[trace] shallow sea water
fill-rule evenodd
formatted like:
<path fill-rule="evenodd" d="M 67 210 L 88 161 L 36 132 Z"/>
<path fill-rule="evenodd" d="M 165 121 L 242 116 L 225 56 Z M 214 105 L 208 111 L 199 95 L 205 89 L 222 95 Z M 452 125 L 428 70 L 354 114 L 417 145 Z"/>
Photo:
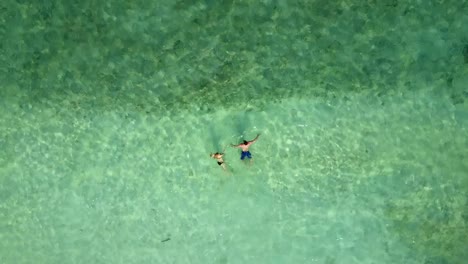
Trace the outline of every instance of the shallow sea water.
<path fill-rule="evenodd" d="M 412 263 L 416 264 L 463 263 L 467 259 L 468 183 L 468 105 L 468 64 L 464 55 L 468 20 L 467 1 L 433 1 L 423 4 L 354 2 L 286 1 L 202 1 L 195 5 L 187 1 L 104 3 L 85 2 L 70 6 L 40 2 L 6 1 L 1 19 L 9 26 L 0 28 L 5 40 L 1 56 L 0 143 L 0 263 Z M 209 155 L 243 139 L 251 139 L 261 132 L 260 140 L 252 146 L 253 164 L 240 162 L 238 150 L 227 147 L 225 158 L 231 174 L 225 173 Z"/>

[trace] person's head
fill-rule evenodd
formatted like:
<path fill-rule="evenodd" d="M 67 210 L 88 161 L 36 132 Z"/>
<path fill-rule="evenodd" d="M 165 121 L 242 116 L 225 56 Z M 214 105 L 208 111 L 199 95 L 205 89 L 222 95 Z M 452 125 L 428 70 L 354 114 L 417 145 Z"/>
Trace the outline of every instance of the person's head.
<path fill-rule="evenodd" d="M 243 144 L 246 145 L 248 144 L 248 141 L 244 140 L 243 139 Z"/>

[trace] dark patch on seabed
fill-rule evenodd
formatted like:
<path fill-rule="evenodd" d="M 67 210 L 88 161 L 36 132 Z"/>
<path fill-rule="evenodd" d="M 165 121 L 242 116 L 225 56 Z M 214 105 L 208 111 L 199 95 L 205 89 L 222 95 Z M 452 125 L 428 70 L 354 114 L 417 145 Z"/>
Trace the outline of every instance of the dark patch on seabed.
<path fill-rule="evenodd" d="M 26 93 L 31 103 L 63 104 L 64 98 L 82 107 L 100 108 L 104 110 L 122 109 L 150 114 L 174 113 L 179 110 L 194 109 L 205 111 L 219 107 L 240 108 L 253 105 L 260 110 L 265 103 L 291 97 L 311 98 L 331 100 L 362 92 L 386 94 L 396 90 L 406 91 L 407 86 L 398 86 L 397 81 L 417 83 L 417 72 L 421 67 L 432 72 L 427 81 L 437 83 L 435 78 L 442 72 L 455 72 L 460 69 L 454 53 L 448 58 L 434 60 L 428 55 L 404 64 L 400 58 L 406 56 L 408 41 L 401 38 L 417 22 L 422 27 L 436 27 L 463 15 L 468 11 L 460 1 L 410 3 L 395 1 L 381 3 L 377 1 L 349 2 L 347 9 L 334 1 L 290 1 L 287 6 L 277 1 L 250 3 L 246 1 L 210 1 L 195 2 L 181 1 L 141 1 L 137 3 L 121 1 L 111 3 L 91 1 L 55 3 L 44 2 L 24 3 L 11 1 L 4 4 L 5 18 L 2 66 L 8 73 L 1 76 L 0 81 L 14 86 Z M 406 25 L 401 16 L 405 10 L 412 10 L 404 17 L 423 18 Z M 437 16 L 431 17 L 426 7 L 433 5 L 440 7 Z M 463 54 L 466 63 L 468 53 L 465 46 Z M 446 8 L 453 5 L 461 7 L 455 10 Z"/>
<path fill-rule="evenodd" d="M 391 91 L 410 89 L 405 86 L 399 87 L 396 80 L 416 83 L 411 74 L 422 64 L 429 65 L 424 69 L 433 71 L 429 78 L 436 78 L 440 71 L 451 72 L 452 58 L 443 58 L 435 63 L 429 56 L 420 56 L 420 60 L 405 64 L 399 58 L 405 56 L 406 40 L 400 38 L 406 25 L 394 28 L 401 15 L 426 17 L 418 23 L 425 27 L 429 20 L 432 25 L 441 25 L 457 16 L 443 9 L 458 2 L 448 2 L 443 6 L 437 1 L 429 1 L 422 5 L 397 1 L 369 1 L 349 3 L 347 8 L 332 1 L 290 1 L 287 7 L 276 1 L 252 4 L 245 1 L 202 1 L 197 3 L 184 0 L 172 1 L 139 1 L 138 4 L 119 1 L 109 5 L 104 2 L 84 1 L 74 3 L 5 3 L 7 25 L 19 24 L 22 34 L 7 30 L 4 44 L 6 68 L 10 74 L 1 76 L 6 83 L 13 83 L 29 94 L 31 102 L 61 103 L 64 96 L 80 105 L 106 109 L 126 107 L 128 111 L 141 111 L 148 114 L 175 113 L 179 110 L 194 109 L 205 111 L 219 107 L 242 108 L 249 104 L 261 109 L 265 102 L 291 97 L 314 98 L 328 100 L 343 98 L 352 93 L 368 92 L 381 95 Z M 431 3 L 442 8 L 432 20 L 425 9 Z M 468 59 L 467 43 L 462 52 L 465 63 Z M 458 9 L 460 17 L 464 14 L 465 4 Z M 25 43 L 25 49 L 16 49 L 17 43 Z M 453 102 L 461 103 L 458 95 Z M 446 83 L 451 85 L 453 78 Z"/>
<path fill-rule="evenodd" d="M 464 58 L 464 61 L 467 65 L 468 63 L 468 43 L 466 43 L 463 48 L 462 54 Z"/>

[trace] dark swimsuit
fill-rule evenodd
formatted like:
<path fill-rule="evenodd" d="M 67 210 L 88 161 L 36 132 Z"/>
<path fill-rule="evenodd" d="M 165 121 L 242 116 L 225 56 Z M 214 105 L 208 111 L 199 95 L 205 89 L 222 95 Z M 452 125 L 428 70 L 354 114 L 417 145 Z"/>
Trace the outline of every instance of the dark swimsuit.
<path fill-rule="evenodd" d="M 225 162 L 219 162 L 220 161 L 216 162 L 219 164 L 217 165 L 221 165 Z"/>
<path fill-rule="evenodd" d="M 250 151 L 242 151 L 241 156 L 241 158 L 239 159 L 244 160 L 245 156 L 246 157 L 250 159 L 252 158 L 251 155 Z"/>

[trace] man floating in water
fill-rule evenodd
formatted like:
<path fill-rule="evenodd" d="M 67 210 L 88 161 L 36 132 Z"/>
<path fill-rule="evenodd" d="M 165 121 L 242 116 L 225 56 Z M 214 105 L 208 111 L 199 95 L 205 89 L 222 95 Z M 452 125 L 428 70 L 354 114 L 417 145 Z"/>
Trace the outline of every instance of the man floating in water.
<path fill-rule="evenodd" d="M 252 144 L 256 142 L 260 135 L 261 134 L 257 134 L 257 135 L 253 140 L 249 141 L 244 140 L 243 143 L 236 145 L 231 144 L 231 146 L 237 148 L 241 148 L 242 150 L 241 156 L 240 159 L 243 160 L 244 160 L 246 156 L 249 160 L 250 158 L 250 162 L 252 162 L 252 158 L 249 148 Z"/>

